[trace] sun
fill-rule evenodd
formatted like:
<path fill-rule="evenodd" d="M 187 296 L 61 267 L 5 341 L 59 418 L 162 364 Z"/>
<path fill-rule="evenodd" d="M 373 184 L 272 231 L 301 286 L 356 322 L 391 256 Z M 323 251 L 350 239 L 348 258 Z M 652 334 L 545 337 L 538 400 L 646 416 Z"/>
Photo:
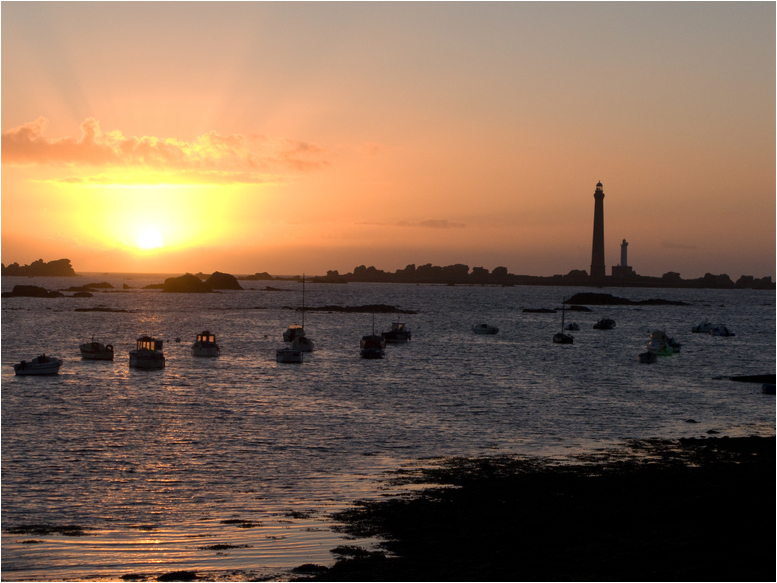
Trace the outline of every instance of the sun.
<path fill-rule="evenodd" d="M 138 237 L 138 247 L 145 249 L 161 248 L 163 244 L 161 235 L 156 230 L 148 229 L 141 232 Z"/>

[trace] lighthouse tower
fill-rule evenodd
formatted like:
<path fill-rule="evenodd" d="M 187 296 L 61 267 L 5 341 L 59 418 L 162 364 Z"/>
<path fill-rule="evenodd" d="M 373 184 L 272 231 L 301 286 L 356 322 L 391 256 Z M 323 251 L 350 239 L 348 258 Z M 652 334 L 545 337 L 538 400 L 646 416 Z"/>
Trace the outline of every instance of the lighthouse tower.
<path fill-rule="evenodd" d="M 603 206 L 604 195 L 602 183 L 598 182 L 594 193 L 595 203 L 593 233 L 592 257 L 590 274 L 592 278 L 601 278 L 605 277 L 604 247 L 604 229 Z"/>

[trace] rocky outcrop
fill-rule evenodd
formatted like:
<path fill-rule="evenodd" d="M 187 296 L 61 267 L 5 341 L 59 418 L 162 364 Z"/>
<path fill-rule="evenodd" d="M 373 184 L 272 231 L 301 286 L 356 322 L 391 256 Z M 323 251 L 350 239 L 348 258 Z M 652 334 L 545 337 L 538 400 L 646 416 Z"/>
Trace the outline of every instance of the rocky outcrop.
<path fill-rule="evenodd" d="M 1 276 L 76 276 L 69 259 L 61 259 L 44 263 L 42 258 L 28 265 L 20 266 L 16 262 L 7 266 L 0 264 L 2 269 Z"/>
<path fill-rule="evenodd" d="M 597 305 L 673 305 L 684 306 L 691 305 L 684 302 L 659 299 L 653 299 L 634 301 L 609 294 L 595 293 L 577 293 L 563 303 L 568 304 Z"/>
<path fill-rule="evenodd" d="M 54 298 L 65 297 L 62 293 L 55 291 L 49 291 L 41 287 L 29 285 L 16 285 L 11 292 L 3 292 L 1 297 L 27 297 L 50 298 Z"/>
<path fill-rule="evenodd" d="M 242 288 L 235 277 L 229 274 L 223 273 L 216 271 L 204 282 L 206 286 L 213 290 L 219 289 L 220 290 L 242 290 Z"/>
<path fill-rule="evenodd" d="M 194 275 L 188 273 L 182 276 L 167 278 L 164 283 L 162 293 L 214 293 L 211 288 Z"/>

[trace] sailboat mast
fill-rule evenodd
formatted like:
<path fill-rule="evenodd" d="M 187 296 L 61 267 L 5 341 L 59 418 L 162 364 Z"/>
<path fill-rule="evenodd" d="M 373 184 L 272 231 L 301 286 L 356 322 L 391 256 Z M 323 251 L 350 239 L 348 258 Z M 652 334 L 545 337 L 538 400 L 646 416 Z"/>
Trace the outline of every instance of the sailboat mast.
<path fill-rule="evenodd" d="M 303 286 L 302 311 L 302 325 L 304 331 L 305 315 L 305 276 L 303 272 L 302 284 Z"/>
<path fill-rule="evenodd" d="M 562 321 L 561 330 L 563 334 L 565 319 L 565 297 L 562 303 Z"/>

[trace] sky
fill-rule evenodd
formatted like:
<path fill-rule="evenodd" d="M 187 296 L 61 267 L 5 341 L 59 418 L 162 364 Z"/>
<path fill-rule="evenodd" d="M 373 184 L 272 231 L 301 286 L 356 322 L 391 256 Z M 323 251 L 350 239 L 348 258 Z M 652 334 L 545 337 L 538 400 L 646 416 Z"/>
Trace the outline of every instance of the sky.
<path fill-rule="evenodd" d="M 590 269 L 595 186 L 603 183 L 606 273 L 620 262 L 620 243 L 628 240 L 628 262 L 639 275 L 659 276 L 671 270 L 691 279 L 709 273 L 776 277 L 775 10 L 774 2 L 604 3 L 161 2 L 4 2 L 0 5 L 2 65 L 2 263 L 69 258 L 76 271 L 310 274 L 345 273 L 362 264 L 391 272 L 411 264 L 505 266 L 510 273 L 545 276 Z"/>

